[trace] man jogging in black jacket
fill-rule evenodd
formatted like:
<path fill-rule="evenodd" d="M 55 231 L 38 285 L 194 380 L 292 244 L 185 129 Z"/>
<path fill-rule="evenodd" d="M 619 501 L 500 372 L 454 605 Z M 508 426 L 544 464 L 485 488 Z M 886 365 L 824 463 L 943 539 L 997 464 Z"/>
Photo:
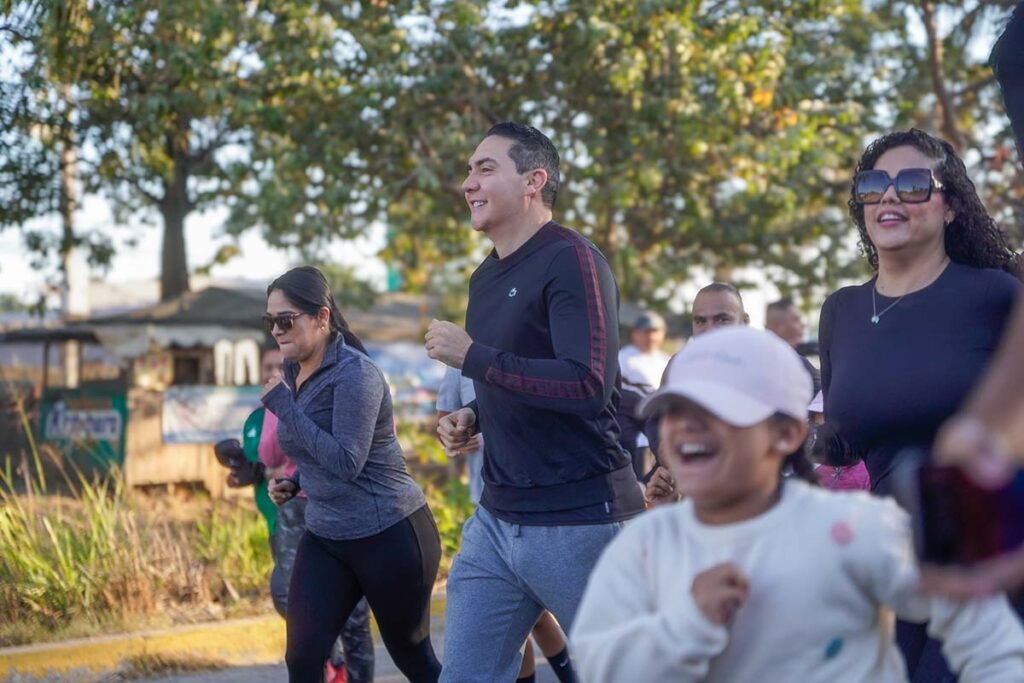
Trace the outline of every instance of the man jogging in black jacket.
<path fill-rule="evenodd" d="M 448 583 L 443 682 L 513 680 L 518 670 L 521 646 L 543 607 L 551 610 L 566 631 L 571 628 L 588 576 L 601 551 L 627 520 L 645 508 L 629 455 L 620 447 L 615 412 L 618 378 L 617 287 L 605 257 L 583 236 L 551 220 L 559 182 L 559 156 L 549 139 L 533 127 L 506 122 L 491 129 L 472 155 L 463 187 L 475 230 L 487 233 L 495 248 L 471 277 L 466 331 L 449 322 L 433 321 L 426 336 L 427 353 L 475 380 L 476 402 L 443 418 L 438 428 L 443 444 L 456 453 L 478 428 L 486 433 L 483 473 L 485 485 L 480 506 L 464 527 L 462 549 L 454 562 Z"/>

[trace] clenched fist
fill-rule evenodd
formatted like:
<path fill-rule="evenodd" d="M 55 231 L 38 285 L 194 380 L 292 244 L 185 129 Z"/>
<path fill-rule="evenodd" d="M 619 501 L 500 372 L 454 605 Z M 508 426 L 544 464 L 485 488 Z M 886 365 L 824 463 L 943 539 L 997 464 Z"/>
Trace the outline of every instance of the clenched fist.
<path fill-rule="evenodd" d="M 275 375 L 270 378 L 266 383 L 263 388 L 260 395 L 260 399 L 262 399 L 272 391 L 278 385 L 283 383 L 283 379 L 279 376 Z"/>
<path fill-rule="evenodd" d="M 425 347 L 429 357 L 442 362 L 451 367 L 461 368 L 473 340 L 465 330 L 448 321 L 440 321 L 435 319 L 429 324 L 425 339 Z"/>
<path fill-rule="evenodd" d="M 644 497 L 649 507 L 653 507 L 677 501 L 679 497 L 673 478 L 667 470 L 663 467 L 659 466 L 650 477 L 646 485 L 644 492 Z"/>
<path fill-rule="evenodd" d="M 729 624 L 746 599 L 749 589 L 748 581 L 735 564 L 723 563 L 714 566 L 696 576 L 692 585 L 691 592 L 698 607 L 705 617 L 715 625 L 722 626 Z"/>
<path fill-rule="evenodd" d="M 440 440 L 449 455 L 454 456 L 470 453 L 478 447 L 479 443 L 474 437 L 477 431 L 475 427 L 476 417 L 471 408 L 462 408 L 443 417 L 439 420 L 437 429 Z"/>
<path fill-rule="evenodd" d="M 278 478 L 270 481 L 268 485 L 268 492 L 273 502 L 279 506 L 291 499 L 298 493 L 298 487 L 293 479 L 285 478 Z"/>

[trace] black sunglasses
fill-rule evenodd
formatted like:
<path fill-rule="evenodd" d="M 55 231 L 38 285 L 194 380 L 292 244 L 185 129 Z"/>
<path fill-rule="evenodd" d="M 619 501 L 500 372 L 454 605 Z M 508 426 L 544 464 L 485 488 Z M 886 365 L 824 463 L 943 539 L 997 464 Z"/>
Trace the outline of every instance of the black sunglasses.
<path fill-rule="evenodd" d="M 923 203 L 930 200 L 933 189 L 942 191 L 943 185 L 935 179 L 931 169 L 921 168 L 899 170 L 894 180 L 886 171 L 874 169 L 861 172 L 856 175 L 854 183 L 854 196 L 857 203 L 862 205 L 879 204 L 888 188 L 894 184 L 897 197 L 904 203 Z"/>
<path fill-rule="evenodd" d="M 267 332 L 272 334 L 275 325 L 280 329 L 282 333 L 286 333 L 292 329 L 295 319 L 305 313 L 284 313 L 279 315 L 264 314 L 262 317 L 262 323 Z"/>

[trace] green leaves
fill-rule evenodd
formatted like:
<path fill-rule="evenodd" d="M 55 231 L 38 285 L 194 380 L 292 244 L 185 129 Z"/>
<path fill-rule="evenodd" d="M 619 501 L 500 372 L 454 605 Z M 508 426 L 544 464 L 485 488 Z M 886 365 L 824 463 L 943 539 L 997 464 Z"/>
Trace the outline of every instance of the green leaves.
<path fill-rule="evenodd" d="M 0 180 L 19 168 L 24 180 L 9 216 L 18 221 L 54 207 L 52 144 L 70 123 L 89 170 L 82 175 L 87 190 L 109 195 L 123 214 L 157 207 L 170 229 L 191 211 L 226 204 L 230 235 L 258 228 L 272 245 L 311 249 L 337 238 L 354 238 L 384 222 L 390 236 L 382 255 L 412 289 L 460 288 L 486 246 L 469 230 L 461 188 L 466 160 L 482 134 L 495 122 L 518 118 L 543 128 L 563 153 L 563 179 L 556 216 L 593 239 L 613 263 L 626 298 L 658 303 L 694 274 L 754 265 L 787 291 L 822 292 L 842 277 L 866 272 L 866 265 L 847 247 L 855 233 L 844 212 L 850 173 L 865 141 L 894 126 L 919 125 L 938 129 L 927 47 L 908 26 L 919 19 L 921 3 L 854 0 L 667 1 L 591 0 L 454 0 L 342 3 L 188 0 L 172 3 L 145 0 L 131 3 L 64 3 L 31 39 L 37 62 L 21 76 L 41 94 L 71 83 L 71 114 L 40 96 L 28 110 L 15 153 L 0 155 Z M 1024 195 L 1004 120 L 989 114 L 999 101 L 975 43 L 992 31 L 1002 3 L 936 3 L 945 58 L 941 66 L 968 149 L 979 150 L 981 186 L 996 211 L 1008 217 L 1024 205 Z M 28 122 L 51 135 L 33 137 Z"/>

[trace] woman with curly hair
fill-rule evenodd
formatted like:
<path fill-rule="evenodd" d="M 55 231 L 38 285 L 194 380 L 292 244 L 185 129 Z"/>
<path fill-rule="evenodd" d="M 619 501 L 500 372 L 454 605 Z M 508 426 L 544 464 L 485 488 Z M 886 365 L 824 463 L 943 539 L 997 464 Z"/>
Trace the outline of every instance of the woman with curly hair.
<path fill-rule="evenodd" d="M 823 305 L 819 331 L 825 416 L 840 436 L 863 455 L 875 493 L 890 494 L 898 454 L 907 447 L 929 447 L 943 421 L 956 411 L 996 348 L 1020 284 L 1014 275 L 1016 260 L 1003 234 L 983 206 L 963 162 L 949 143 L 914 129 L 887 134 L 870 144 L 856 167 L 849 202 L 850 214 L 859 230 L 862 248 L 876 274 L 867 283 L 835 291 Z M 928 639 L 924 626 L 900 623 L 898 637 L 913 682 L 955 680 L 943 661 L 937 642 Z"/>

